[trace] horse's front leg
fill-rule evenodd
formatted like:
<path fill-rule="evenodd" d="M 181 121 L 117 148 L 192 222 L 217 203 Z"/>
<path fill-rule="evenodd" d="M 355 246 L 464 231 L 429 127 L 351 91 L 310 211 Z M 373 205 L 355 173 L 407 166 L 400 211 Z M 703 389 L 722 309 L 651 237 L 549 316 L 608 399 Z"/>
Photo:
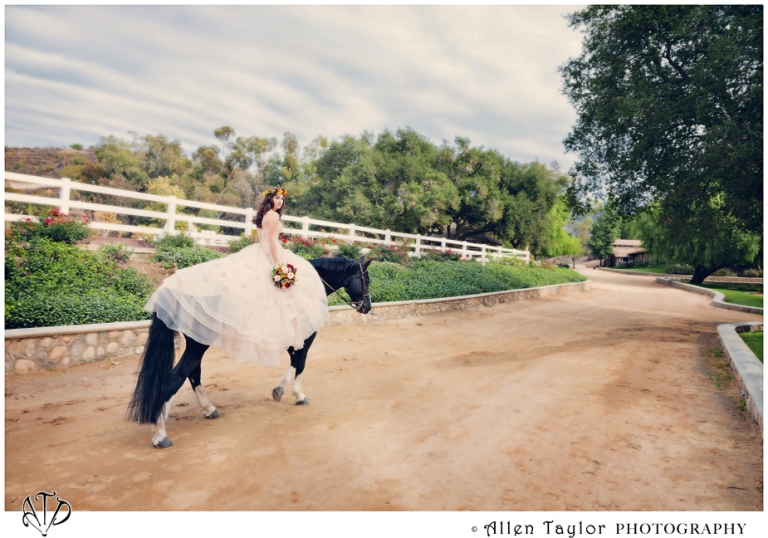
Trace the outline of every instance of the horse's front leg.
<path fill-rule="evenodd" d="M 303 373 L 306 363 L 307 353 L 315 338 L 318 333 L 313 333 L 310 337 L 305 340 L 303 348 L 299 350 L 295 350 L 292 346 L 288 350 L 291 360 L 291 365 L 281 380 L 280 384 L 273 389 L 272 395 L 274 400 L 279 402 L 284 394 L 285 388 L 290 382 L 295 373 L 295 376 L 292 391 L 297 405 L 308 405 L 309 401 L 303 393 L 301 389 L 301 374 Z"/>
<path fill-rule="evenodd" d="M 201 366 L 199 366 L 188 377 L 193 390 L 197 398 L 200 408 L 202 409 L 203 415 L 206 419 L 216 419 L 220 417 L 220 415 L 215 406 L 212 405 L 207 398 L 201 384 Z"/>
<path fill-rule="evenodd" d="M 295 369 L 293 366 L 294 359 L 293 358 L 296 352 L 294 351 L 293 347 L 289 347 L 288 351 L 291 357 L 291 366 L 290 366 L 281 380 L 279 385 L 274 388 L 272 392 L 273 401 L 280 402 L 285 391 L 285 387 L 289 384 L 292 378 Z"/>

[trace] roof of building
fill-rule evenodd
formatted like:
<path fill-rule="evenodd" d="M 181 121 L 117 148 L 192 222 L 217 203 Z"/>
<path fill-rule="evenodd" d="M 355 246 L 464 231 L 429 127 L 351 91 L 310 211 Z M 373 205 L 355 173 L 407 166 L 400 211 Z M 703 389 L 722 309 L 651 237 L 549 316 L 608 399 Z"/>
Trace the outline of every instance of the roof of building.
<path fill-rule="evenodd" d="M 647 252 L 647 249 L 642 248 L 620 247 L 613 247 L 613 256 L 618 258 L 629 257 L 633 255 L 645 253 Z"/>
<path fill-rule="evenodd" d="M 634 247 L 636 248 L 641 246 L 642 242 L 641 240 L 629 239 L 616 239 L 612 244 L 612 246 L 617 247 Z"/>
<path fill-rule="evenodd" d="M 470 242 L 488 244 L 496 246 L 503 246 L 503 243 L 492 237 L 486 234 L 475 234 L 465 237 L 465 241 Z"/>

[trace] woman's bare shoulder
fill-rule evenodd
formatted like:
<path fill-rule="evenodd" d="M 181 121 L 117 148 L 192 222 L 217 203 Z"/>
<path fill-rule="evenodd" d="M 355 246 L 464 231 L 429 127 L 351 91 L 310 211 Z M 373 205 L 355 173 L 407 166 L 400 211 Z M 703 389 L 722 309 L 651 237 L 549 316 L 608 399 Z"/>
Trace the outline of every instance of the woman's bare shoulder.
<path fill-rule="evenodd" d="M 264 216 L 262 222 L 266 222 L 271 223 L 277 221 L 279 221 L 279 218 L 277 214 L 273 211 L 268 211 Z"/>

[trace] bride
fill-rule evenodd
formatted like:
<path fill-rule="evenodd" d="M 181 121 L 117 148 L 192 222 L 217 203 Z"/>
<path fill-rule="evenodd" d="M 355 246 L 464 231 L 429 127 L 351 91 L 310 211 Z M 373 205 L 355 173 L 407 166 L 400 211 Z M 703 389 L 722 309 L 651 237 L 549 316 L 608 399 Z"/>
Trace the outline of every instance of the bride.
<path fill-rule="evenodd" d="M 165 280 L 148 301 L 144 309 L 154 313 L 171 329 L 182 333 L 202 344 L 217 346 L 231 352 L 238 361 L 254 361 L 266 366 L 278 366 L 283 351 L 292 346 L 297 350 L 303 348 L 304 340 L 329 322 L 328 306 L 323 283 L 310 263 L 280 245 L 279 234 L 282 230 L 281 216 L 285 207 L 286 190 L 278 187 L 262 192 L 263 200 L 253 221 L 258 231 L 259 242 L 228 256 L 180 270 Z M 286 289 L 276 288 L 271 274 L 273 266 L 289 263 L 295 267 L 296 283 Z"/>

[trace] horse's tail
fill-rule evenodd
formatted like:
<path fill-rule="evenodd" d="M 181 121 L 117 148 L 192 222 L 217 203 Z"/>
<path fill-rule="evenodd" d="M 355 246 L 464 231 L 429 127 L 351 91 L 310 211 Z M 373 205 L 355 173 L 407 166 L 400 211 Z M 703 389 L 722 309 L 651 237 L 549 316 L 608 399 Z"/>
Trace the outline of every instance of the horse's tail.
<path fill-rule="evenodd" d="M 169 396 L 173 365 L 175 356 L 174 345 L 175 331 L 171 330 L 168 326 L 153 313 L 148 339 L 142 358 L 141 367 L 138 375 L 137 382 L 127 413 L 128 419 L 140 423 L 156 423 Z"/>

